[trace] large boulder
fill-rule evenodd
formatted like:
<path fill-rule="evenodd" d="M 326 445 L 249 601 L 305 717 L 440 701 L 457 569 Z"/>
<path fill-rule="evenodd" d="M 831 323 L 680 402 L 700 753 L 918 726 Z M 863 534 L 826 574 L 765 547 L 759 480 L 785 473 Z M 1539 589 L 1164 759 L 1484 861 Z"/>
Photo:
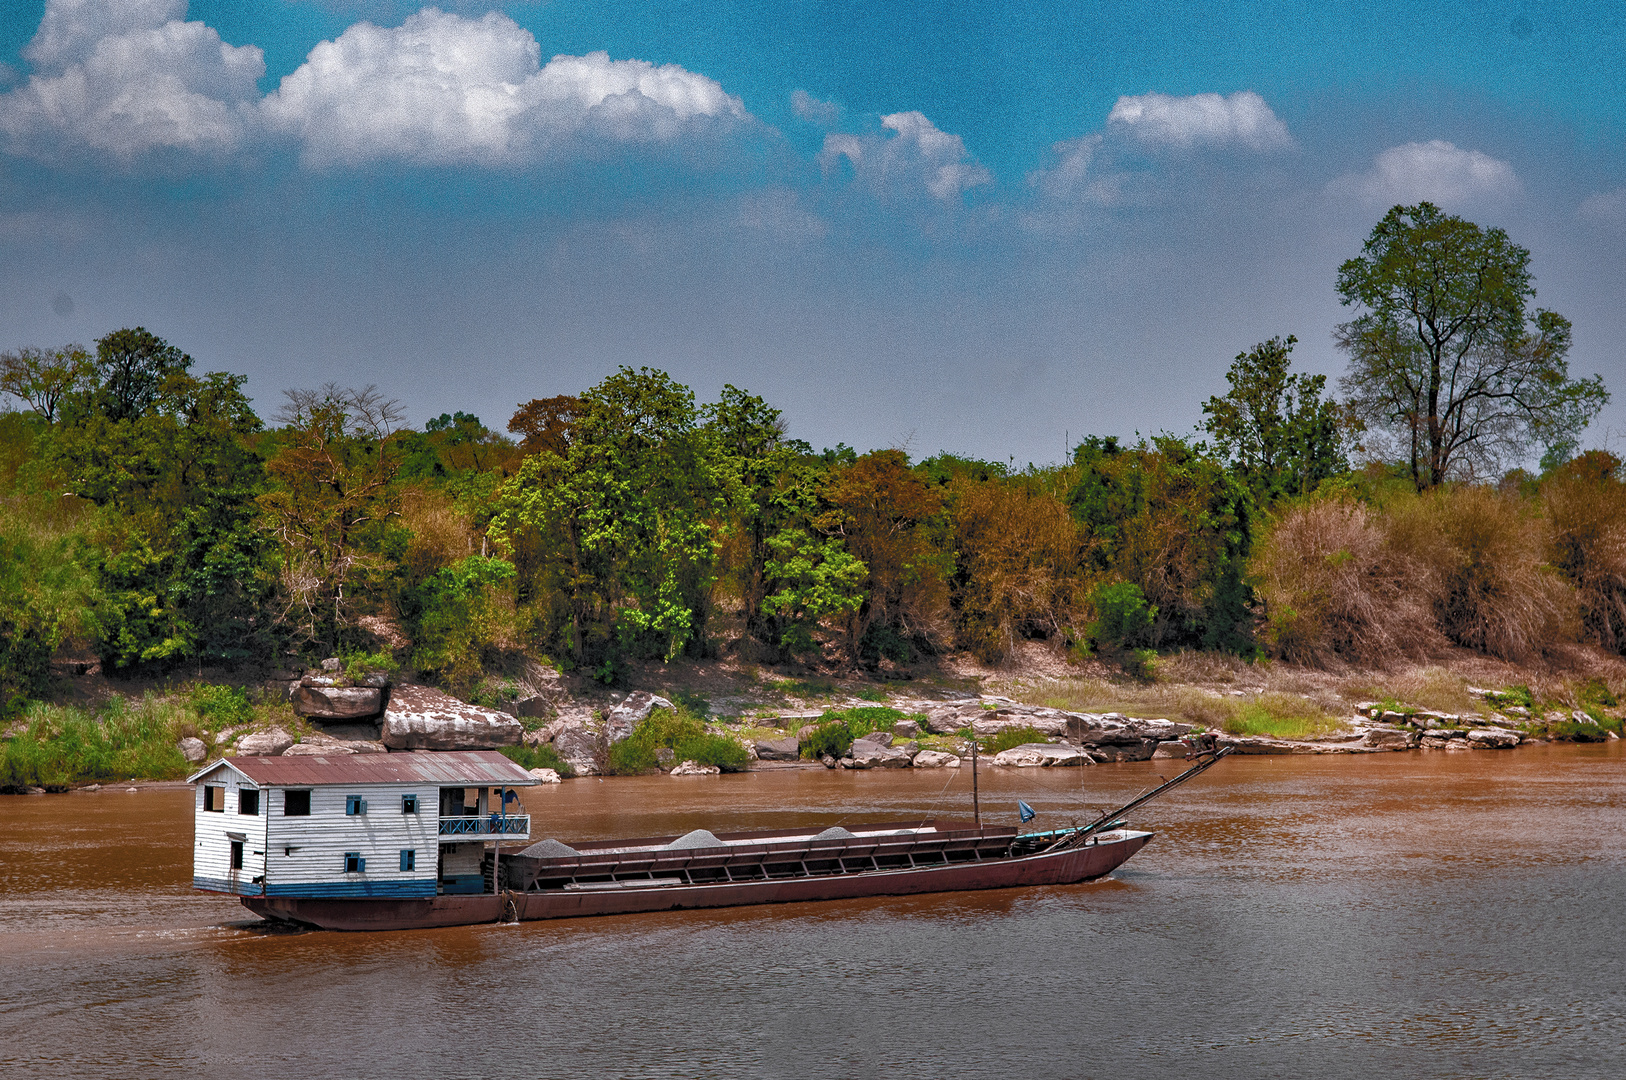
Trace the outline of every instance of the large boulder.
<path fill-rule="evenodd" d="M 506 713 L 468 704 L 440 691 L 426 686 L 408 684 L 394 687 L 384 715 L 382 741 L 392 750 L 474 750 L 519 744 L 523 731 L 520 720 Z"/>
<path fill-rule="evenodd" d="M 1093 745 L 1088 748 L 1088 755 L 1094 761 L 1100 763 L 1138 761 L 1150 760 L 1159 745 L 1156 740 L 1138 740 L 1129 744 L 1117 744 Z"/>
<path fill-rule="evenodd" d="M 993 759 L 993 764 L 1000 766 L 1017 767 L 1041 767 L 1094 765 L 1095 761 L 1078 748 L 1064 744 L 1026 744 L 997 753 Z"/>
<path fill-rule="evenodd" d="M 306 718 L 322 720 L 350 720 L 376 716 L 384 709 L 384 688 L 361 686 L 332 686 L 312 684 L 328 681 L 308 677 L 292 688 L 290 698 L 295 713 Z"/>
<path fill-rule="evenodd" d="M 911 766 L 910 754 L 904 750 L 891 747 L 866 738 L 854 741 L 848 755 L 852 763 L 847 767 L 857 769 L 886 768 L 906 768 Z"/>
<path fill-rule="evenodd" d="M 239 756 L 279 756 L 294 745 L 294 739 L 289 733 L 279 727 L 273 727 L 267 731 L 244 736 L 238 741 L 237 752 Z"/>
<path fill-rule="evenodd" d="M 953 754 L 941 751 L 931 750 L 922 750 L 912 758 L 912 766 L 918 768 L 959 768 L 962 764 L 961 758 Z"/>
<path fill-rule="evenodd" d="M 691 760 L 685 760 L 674 767 L 668 775 L 673 776 L 716 775 L 721 771 L 719 767 L 714 765 L 703 765 Z"/>
<path fill-rule="evenodd" d="M 563 782 L 555 769 L 538 767 L 528 770 L 529 774 L 541 784 L 555 784 Z"/>
<path fill-rule="evenodd" d="M 1362 741 L 1368 747 L 1383 750 L 1404 750 L 1418 745 L 1416 733 L 1394 727 L 1374 727 L 1367 731 Z"/>
<path fill-rule="evenodd" d="M 1191 732 L 1192 725 L 1174 722 L 1164 719 L 1131 719 L 1128 724 L 1139 738 L 1160 741 L 1174 740 Z"/>
<path fill-rule="evenodd" d="M 910 739 L 917 738 L 921 733 L 920 725 L 917 721 L 909 719 L 895 721 L 892 733 L 899 738 Z"/>
<path fill-rule="evenodd" d="M 185 737 L 179 741 L 178 746 L 185 760 L 191 763 L 200 763 L 207 757 L 207 747 L 203 741 L 194 737 Z"/>
<path fill-rule="evenodd" d="M 631 735 L 636 726 L 647 718 L 654 708 L 673 709 L 671 701 L 647 692 L 639 691 L 630 694 L 606 714 L 603 729 L 608 743 L 613 744 Z"/>
<path fill-rule="evenodd" d="M 329 739 L 325 740 L 309 739 L 287 749 L 282 756 L 356 755 L 387 752 L 387 747 L 381 742 L 374 741 Z"/>
<path fill-rule="evenodd" d="M 1143 740 L 1143 736 L 1138 733 L 1135 722 L 1117 713 L 1094 714 L 1084 713 L 1067 714 L 1066 735 L 1073 741 L 1085 746 L 1138 746 Z M 1140 758 L 1129 758 L 1123 760 L 1143 760 Z"/>
<path fill-rule="evenodd" d="M 798 739 L 794 737 L 759 740 L 754 744 L 757 758 L 766 761 L 791 761 L 800 759 L 800 745 Z"/>
<path fill-rule="evenodd" d="M 558 756 L 571 766 L 577 776 L 596 775 L 600 768 L 602 746 L 599 735 L 583 727 L 570 727 L 562 730 L 554 737 L 553 744 Z"/>

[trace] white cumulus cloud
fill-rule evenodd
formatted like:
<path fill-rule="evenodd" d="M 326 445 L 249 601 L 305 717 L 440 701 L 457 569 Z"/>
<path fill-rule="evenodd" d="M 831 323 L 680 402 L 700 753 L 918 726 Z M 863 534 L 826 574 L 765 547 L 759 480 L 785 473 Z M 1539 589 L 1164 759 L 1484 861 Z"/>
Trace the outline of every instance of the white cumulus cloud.
<path fill-rule="evenodd" d="M 228 45 L 206 24 L 165 18 L 166 14 L 185 14 L 185 4 L 143 0 L 123 4 L 85 0 L 49 0 L 40 31 L 28 48 L 30 58 L 45 71 L 0 98 L 0 133 L 13 148 L 46 158 L 67 148 L 86 147 L 126 160 L 158 147 L 205 152 L 234 148 L 242 142 L 258 93 L 256 82 L 266 71 L 260 48 Z"/>
<path fill-rule="evenodd" d="M 1251 91 L 1239 91 L 1226 97 L 1214 92 L 1180 97 L 1158 93 L 1120 97 L 1109 114 L 1108 125 L 1143 142 L 1178 147 L 1238 145 L 1257 151 L 1292 145 L 1286 125 L 1276 116 L 1262 97 Z"/>
<path fill-rule="evenodd" d="M 503 164 L 526 160 L 571 137 L 625 143 L 672 140 L 706 122 L 740 122 L 749 118 L 741 103 L 711 79 L 671 64 L 659 66 L 640 60 L 611 60 L 606 53 L 555 57 L 543 66 L 535 37 L 496 11 L 474 20 L 427 7 L 392 29 L 361 22 L 313 49 L 306 60 L 263 103 L 268 124 L 301 140 L 306 161 L 326 166 L 389 159 L 418 164 Z"/>
<path fill-rule="evenodd" d="M 908 195 L 923 190 L 939 200 L 952 200 L 971 187 L 991 183 L 993 176 L 970 155 L 960 137 L 938 129 L 923 113 L 912 111 L 882 116 L 881 126 L 894 134 L 856 135 L 835 133 L 826 136 L 820 159 L 829 170 L 843 157 L 850 163 L 857 181 L 879 194 Z"/>
<path fill-rule="evenodd" d="M 153 30 L 173 21 L 183 20 L 187 10 L 187 0 L 47 0 L 41 23 L 34 37 L 23 51 L 23 56 L 41 71 L 59 71 L 69 64 L 89 58 L 100 39 L 137 30 Z"/>
<path fill-rule="evenodd" d="M 1445 140 L 1407 143 L 1384 150 L 1375 157 L 1372 168 L 1367 172 L 1338 178 L 1328 188 L 1336 196 L 1351 197 L 1372 208 L 1429 201 L 1448 207 L 1500 202 L 1519 194 L 1523 188 L 1511 165 L 1476 150 L 1464 150 Z"/>

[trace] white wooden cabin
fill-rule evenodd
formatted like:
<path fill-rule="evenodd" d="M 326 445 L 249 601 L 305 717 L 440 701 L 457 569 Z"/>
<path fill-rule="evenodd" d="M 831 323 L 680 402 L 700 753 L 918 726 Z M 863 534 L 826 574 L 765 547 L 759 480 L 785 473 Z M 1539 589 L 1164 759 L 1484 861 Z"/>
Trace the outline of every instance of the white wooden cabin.
<path fill-rule="evenodd" d="M 530 822 L 513 789 L 537 783 L 523 768 L 496 751 L 228 758 L 208 765 L 189 778 L 195 789 L 194 889 L 248 896 L 426 898 L 442 893 L 485 892 L 482 863 L 488 842 L 529 840 Z"/>

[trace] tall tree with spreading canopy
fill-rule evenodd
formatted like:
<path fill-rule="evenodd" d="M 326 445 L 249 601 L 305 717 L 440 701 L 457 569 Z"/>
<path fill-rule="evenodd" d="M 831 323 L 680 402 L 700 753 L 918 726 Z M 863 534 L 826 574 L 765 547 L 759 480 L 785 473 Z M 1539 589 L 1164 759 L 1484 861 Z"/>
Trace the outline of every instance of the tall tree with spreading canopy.
<path fill-rule="evenodd" d="M 1336 286 L 1343 303 L 1359 313 L 1337 329 L 1337 341 L 1351 359 L 1341 387 L 1353 412 L 1366 426 L 1394 437 L 1419 492 L 1454 477 L 1470 479 L 1493 474 L 1507 463 L 1527 457 L 1535 446 L 1573 445 L 1576 438 L 1609 399 L 1600 376 L 1578 380 L 1569 378 L 1570 323 L 1555 312 L 1528 307 L 1535 294 L 1529 251 L 1513 243 L 1501 228 L 1486 229 L 1426 203 L 1392 208 L 1368 237 L 1361 255 L 1341 265 Z"/>
<path fill-rule="evenodd" d="M 81 345 L 68 345 L 49 349 L 27 347 L 0 354 L 0 392 L 12 395 L 23 401 L 49 424 L 56 422 L 59 408 L 66 396 L 86 385 L 94 370 L 92 357 Z"/>
<path fill-rule="evenodd" d="M 1347 469 L 1342 450 L 1336 402 L 1322 399 L 1326 376 L 1290 373 L 1290 356 L 1296 337 L 1272 338 L 1237 356 L 1226 375 L 1231 389 L 1224 397 L 1212 397 L 1204 405 L 1204 428 L 1213 436 L 1217 449 L 1252 491 L 1260 505 L 1268 505 L 1282 496 L 1307 494 L 1322 481 Z"/>

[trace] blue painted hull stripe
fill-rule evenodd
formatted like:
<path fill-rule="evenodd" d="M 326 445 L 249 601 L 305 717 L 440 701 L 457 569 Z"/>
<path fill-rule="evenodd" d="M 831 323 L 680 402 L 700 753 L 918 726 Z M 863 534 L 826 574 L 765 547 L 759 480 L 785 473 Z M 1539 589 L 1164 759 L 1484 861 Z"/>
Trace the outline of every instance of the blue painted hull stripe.
<path fill-rule="evenodd" d="M 433 898 L 437 893 L 436 881 L 432 878 L 422 880 L 362 882 L 292 883 L 272 883 L 264 894 L 273 897 L 334 898 Z"/>
<path fill-rule="evenodd" d="M 193 888 L 198 890 L 250 896 L 262 895 L 263 891 L 261 886 L 242 879 L 234 883 L 227 879 L 208 878 L 195 876 L 193 880 Z"/>

